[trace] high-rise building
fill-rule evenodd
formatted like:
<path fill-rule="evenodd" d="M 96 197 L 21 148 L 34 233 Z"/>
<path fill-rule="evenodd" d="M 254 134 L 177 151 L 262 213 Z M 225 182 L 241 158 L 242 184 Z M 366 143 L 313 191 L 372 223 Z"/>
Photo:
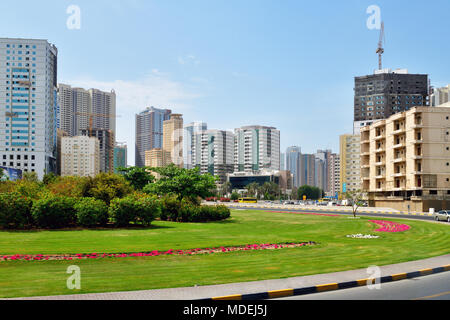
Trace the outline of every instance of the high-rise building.
<path fill-rule="evenodd" d="M 325 161 L 321 159 L 316 156 L 315 159 L 314 183 L 314 187 L 315 186 L 325 191 L 326 187 L 325 185 L 326 181 L 325 173 L 326 171 L 326 166 Z"/>
<path fill-rule="evenodd" d="M 385 119 L 394 114 L 400 112 L 407 110 L 415 106 L 427 106 L 429 92 L 428 75 L 422 74 L 409 74 L 406 69 L 398 69 L 394 71 L 390 69 L 376 70 L 373 75 L 368 75 L 359 77 L 355 77 L 354 114 L 354 134 L 359 134 L 359 129 L 365 125 L 369 125 L 376 120 Z"/>
<path fill-rule="evenodd" d="M 270 170 L 280 170 L 280 131 L 273 127 L 257 126 L 245 126 L 235 130 L 235 171 L 244 172 L 249 172 L 267 169 Z"/>
<path fill-rule="evenodd" d="M 332 150 L 318 150 L 316 154 L 315 153 L 316 158 L 321 160 L 323 163 L 323 165 L 316 166 L 316 171 L 321 171 L 320 173 L 315 174 L 321 178 L 317 181 L 316 186 L 320 187 L 325 193 L 329 192 L 331 188 L 331 183 L 329 175 L 330 159 L 332 154 Z"/>
<path fill-rule="evenodd" d="M 361 189 L 361 178 L 360 155 L 361 150 L 360 139 L 360 135 L 358 134 L 356 135 L 346 134 L 340 136 L 340 185 L 339 192 L 344 193 L 348 191 L 355 191 Z"/>
<path fill-rule="evenodd" d="M 63 137 L 67 137 L 69 136 L 65 131 L 58 128 L 57 131 L 57 168 L 56 173 L 57 175 L 61 175 L 61 170 L 62 152 L 62 139 Z"/>
<path fill-rule="evenodd" d="M 301 154 L 300 157 L 300 166 L 299 164 L 300 172 L 300 180 L 299 187 L 304 185 L 315 186 L 316 184 L 316 167 L 315 169 L 316 162 L 316 158 L 314 154 Z"/>
<path fill-rule="evenodd" d="M 430 96 L 430 106 L 434 107 L 445 104 L 449 102 L 450 102 L 450 84 L 446 86 L 445 87 L 433 89 L 433 93 Z"/>
<path fill-rule="evenodd" d="M 285 154 L 286 156 L 286 170 L 290 171 L 292 173 L 293 177 L 293 186 L 297 188 L 300 186 L 301 177 L 300 162 L 301 152 L 301 148 L 297 146 L 291 146 L 293 147 L 288 147 Z"/>
<path fill-rule="evenodd" d="M 284 153 L 280 153 L 280 169 L 281 171 L 285 171 L 286 169 L 286 154 Z"/>
<path fill-rule="evenodd" d="M 114 134 L 112 130 L 100 129 L 94 129 L 90 130 L 86 129 L 81 129 L 81 135 L 92 137 L 96 137 L 99 141 L 100 159 L 100 172 L 110 173 L 114 173 L 114 149 L 115 143 Z"/>
<path fill-rule="evenodd" d="M 0 165 L 11 168 L 19 169 L 25 172 L 36 172 L 41 180 L 45 173 L 56 172 L 57 130 L 57 48 L 46 40 L 0 38 L 0 95 L 1 99 L 0 108 Z"/>
<path fill-rule="evenodd" d="M 433 108 L 425 107 L 417 107 L 391 116 L 387 119 L 379 121 L 361 130 L 361 165 L 363 190 L 368 193 L 369 205 L 380 207 L 389 207 L 399 210 L 407 210 L 423 212 L 433 208 L 437 210 L 450 209 L 450 106 Z"/>
<path fill-rule="evenodd" d="M 61 176 L 79 176 L 84 177 L 88 176 L 95 177 L 100 171 L 100 150 L 99 141 L 96 137 L 80 136 L 74 137 L 61 137 Z"/>
<path fill-rule="evenodd" d="M 194 142 L 194 134 L 207 130 L 207 124 L 203 122 L 194 122 L 184 126 L 183 141 L 183 157 L 184 167 L 187 169 L 191 169 L 194 167 L 192 159 L 193 148 Z"/>
<path fill-rule="evenodd" d="M 220 178 L 219 184 L 225 183 L 228 174 L 234 172 L 234 135 L 231 131 L 213 130 L 207 130 L 195 133 L 193 137 L 193 142 L 192 163 L 194 167 L 199 167 L 202 174 L 209 173 Z"/>
<path fill-rule="evenodd" d="M 328 180 L 329 188 L 328 194 L 329 196 L 334 197 L 339 194 L 340 186 L 340 155 L 338 154 L 332 153 L 330 156 L 329 162 L 328 173 Z"/>
<path fill-rule="evenodd" d="M 149 107 L 144 111 L 136 115 L 136 131 L 135 162 L 135 166 L 141 167 L 145 166 L 145 151 L 157 148 L 162 149 L 163 145 L 163 121 L 170 119 L 171 110 L 165 109 L 158 109 L 153 107 Z"/>
<path fill-rule="evenodd" d="M 69 134 L 69 136 L 75 136 L 80 135 L 82 130 L 88 129 L 92 121 L 92 128 L 111 130 L 115 136 L 116 128 L 116 96 L 114 90 L 110 92 L 104 92 L 97 89 L 91 89 L 87 90 L 82 88 L 77 88 L 64 84 L 58 84 L 59 107 L 60 111 L 59 118 L 60 128 Z"/>
<path fill-rule="evenodd" d="M 127 144 L 123 142 L 116 142 L 116 144 L 114 148 L 114 171 L 115 173 L 119 173 L 117 169 L 121 167 L 126 168 L 127 166 Z"/>
<path fill-rule="evenodd" d="M 181 114 L 171 114 L 170 119 L 163 122 L 163 150 L 170 153 L 171 162 L 181 168 L 183 167 L 183 119 Z"/>

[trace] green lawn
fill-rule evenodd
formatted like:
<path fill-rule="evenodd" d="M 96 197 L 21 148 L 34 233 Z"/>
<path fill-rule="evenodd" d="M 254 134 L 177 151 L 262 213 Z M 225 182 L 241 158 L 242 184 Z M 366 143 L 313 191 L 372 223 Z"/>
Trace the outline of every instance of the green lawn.
<path fill-rule="evenodd" d="M 10 297 L 138 290 L 226 283 L 290 277 L 363 268 L 373 265 L 382 265 L 426 258 L 450 253 L 449 244 L 450 229 L 448 225 L 431 223 L 417 220 L 387 219 L 410 225 L 410 230 L 398 233 L 376 233 L 377 225 L 369 222 L 370 218 L 350 219 L 346 216 L 334 217 L 253 211 L 232 211 L 232 218 L 224 222 L 189 224 L 155 221 L 151 229 L 94 230 L 12 232 L 0 231 L 0 255 L 21 254 L 95 253 L 134 252 L 157 250 L 200 248 L 250 244 L 314 241 L 320 245 L 308 247 L 274 250 L 237 252 L 190 256 L 170 256 L 64 261 L 52 261 L 30 262 L 26 261 L 0 262 L 0 297 Z M 67 267 L 74 264 L 81 268 L 81 290 L 75 291 L 66 289 Z M 350 239 L 345 236 L 353 233 L 377 234 L 382 237 L 378 239 Z"/>

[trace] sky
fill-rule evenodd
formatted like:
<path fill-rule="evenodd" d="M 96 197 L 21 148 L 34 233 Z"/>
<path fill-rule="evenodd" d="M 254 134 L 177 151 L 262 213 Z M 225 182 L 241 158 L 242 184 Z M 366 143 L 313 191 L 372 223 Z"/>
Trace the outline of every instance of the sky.
<path fill-rule="evenodd" d="M 58 47 L 58 82 L 88 89 L 115 90 L 117 97 L 117 125 L 116 140 L 128 143 L 128 163 L 134 166 L 135 115 L 149 106 L 171 109 L 175 113 L 182 113 L 186 124 L 195 121 L 207 122 L 209 129 L 233 130 L 238 127 L 257 124 L 276 127 L 281 133 L 281 151 L 292 145 L 300 146 L 303 153 L 313 153 L 320 149 L 330 149 L 339 153 L 339 135 L 353 132 L 353 97 L 354 77 L 373 73 L 378 67 L 377 48 L 380 30 L 369 28 L 367 24 L 373 13 L 366 10 L 371 6 L 378 6 L 385 28 L 383 66 L 391 69 L 406 68 L 410 73 L 429 74 L 432 86 L 441 87 L 450 83 L 450 44 L 448 40 L 450 0 L 411 1 L 401 0 L 378 1 L 374 0 L 329 0 L 317 1 L 283 0 L 60 0 L 22 1 L 20 8 L 10 1 L 0 1 L 0 37 L 46 39 Z"/>

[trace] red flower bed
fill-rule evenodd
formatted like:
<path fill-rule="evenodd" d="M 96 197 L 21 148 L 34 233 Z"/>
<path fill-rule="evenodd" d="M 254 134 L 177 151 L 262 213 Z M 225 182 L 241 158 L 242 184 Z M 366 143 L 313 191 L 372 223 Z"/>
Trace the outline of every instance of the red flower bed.
<path fill-rule="evenodd" d="M 329 214 L 313 213 L 307 213 L 295 212 L 279 211 L 269 211 L 267 212 L 276 213 L 287 213 L 296 214 L 313 215 L 321 216 L 336 217 L 340 217 L 340 215 Z"/>
<path fill-rule="evenodd" d="M 399 224 L 394 222 L 381 220 L 370 220 L 370 222 L 377 224 L 381 227 L 377 229 L 374 231 L 383 232 L 400 232 L 405 231 L 410 229 L 410 226 L 403 224 Z"/>
<path fill-rule="evenodd" d="M 238 251 L 259 250 L 276 249 L 300 247 L 317 244 L 311 241 L 309 242 L 273 244 L 249 244 L 244 246 L 205 248 L 199 248 L 187 250 L 175 250 L 171 249 L 167 251 L 158 251 L 156 250 L 148 252 L 132 253 L 105 253 L 99 254 L 95 253 L 87 254 L 57 255 L 41 255 L 43 254 L 35 255 L 8 255 L 0 256 L 0 261 L 12 261 L 23 260 L 28 261 L 63 260 L 91 259 L 108 258 L 144 257 L 153 256 L 182 255 L 208 254 L 224 252 Z"/>

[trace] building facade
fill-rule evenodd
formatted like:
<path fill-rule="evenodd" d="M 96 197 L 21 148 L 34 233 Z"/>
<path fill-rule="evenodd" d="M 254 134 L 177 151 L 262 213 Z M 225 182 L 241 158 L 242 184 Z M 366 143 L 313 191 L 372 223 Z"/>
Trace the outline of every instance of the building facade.
<path fill-rule="evenodd" d="M 115 173 L 119 173 L 117 169 L 121 167 L 126 168 L 127 166 L 127 144 L 122 142 L 116 142 L 114 149 L 114 171 Z"/>
<path fill-rule="evenodd" d="M 91 137 L 95 137 L 99 140 L 100 156 L 100 172 L 110 173 L 114 173 L 114 153 L 115 139 L 114 134 L 111 130 L 101 129 L 94 129 L 90 130 L 86 129 L 82 129 L 81 132 L 82 135 Z"/>
<path fill-rule="evenodd" d="M 430 96 L 430 106 L 434 107 L 442 105 L 450 102 L 450 84 L 446 86 L 445 87 L 433 89 L 433 93 Z"/>
<path fill-rule="evenodd" d="M 100 171 L 100 148 L 99 141 L 96 137 L 79 136 L 74 137 L 61 137 L 61 175 L 66 176 L 95 177 Z"/>
<path fill-rule="evenodd" d="M 300 170 L 300 180 L 299 187 L 303 186 L 304 185 L 315 186 L 316 184 L 316 158 L 314 154 L 301 154 L 300 158 L 300 162 L 299 166 Z"/>
<path fill-rule="evenodd" d="M 58 52 L 57 48 L 46 40 L 0 38 L 0 96 L 2 100 L 0 107 L 0 165 L 21 170 L 25 172 L 36 172 L 41 180 L 45 173 L 56 172 L 57 132 L 57 60 Z"/>
<path fill-rule="evenodd" d="M 183 119 L 181 114 L 171 114 L 170 119 L 163 122 L 163 145 L 162 149 L 170 154 L 171 163 L 173 163 L 179 167 L 183 169 Z"/>
<path fill-rule="evenodd" d="M 393 114 L 407 110 L 415 106 L 427 106 L 429 92 L 428 75 L 420 74 L 409 74 L 406 69 L 398 69 L 393 71 L 390 69 L 376 70 L 373 75 L 368 75 L 359 77 L 355 77 L 354 100 L 354 119 L 355 123 L 354 130 L 354 134 L 359 134 L 358 128 L 363 126 L 362 122 L 372 121 L 387 118 Z"/>
<path fill-rule="evenodd" d="M 293 186 L 297 188 L 300 186 L 301 177 L 300 162 L 301 152 L 301 148 L 297 146 L 291 146 L 293 147 L 288 147 L 285 154 L 286 160 L 286 170 L 290 171 L 292 173 L 293 177 Z"/>
<path fill-rule="evenodd" d="M 280 170 L 280 131 L 273 127 L 257 126 L 245 126 L 240 128 L 235 129 L 235 172 L 249 172 L 263 170 Z"/>
<path fill-rule="evenodd" d="M 192 169 L 194 167 L 192 157 L 194 145 L 194 135 L 203 131 L 207 131 L 207 124 L 203 122 L 194 122 L 184 126 L 183 139 L 183 156 L 184 168 L 188 169 Z"/>
<path fill-rule="evenodd" d="M 333 197 L 337 197 L 340 189 L 340 155 L 338 154 L 334 153 L 330 154 L 328 170 L 328 181 L 329 189 L 327 193 L 328 196 Z"/>
<path fill-rule="evenodd" d="M 361 169 L 360 165 L 361 157 L 360 152 L 362 152 L 361 147 L 360 135 L 345 134 L 340 136 L 340 186 L 339 191 L 341 194 L 350 191 L 355 191 L 361 189 Z"/>
<path fill-rule="evenodd" d="M 145 166 L 145 151 L 157 148 L 162 149 L 163 145 L 163 122 L 170 119 L 171 110 L 165 109 L 158 109 L 153 107 L 149 107 L 144 111 L 136 115 L 136 131 L 135 138 L 136 136 L 135 155 L 135 165 L 139 167 Z"/>
<path fill-rule="evenodd" d="M 369 205 L 385 207 L 391 207 L 398 210 L 427 211 L 432 207 L 436 210 L 450 209 L 450 107 L 437 108 L 421 107 L 416 107 L 410 110 L 394 115 L 385 120 L 379 121 L 361 130 L 361 159 L 362 181 L 363 190 L 368 193 Z"/>
<path fill-rule="evenodd" d="M 194 167 L 199 167 L 202 174 L 209 173 L 220 178 L 219 184 L 223 184 L 227 179 L 227 174 L 234 172 L 234 135 L 231 131 L 213 130 L 206 130 L 194 134 L 193 139 L 192 163 Z"/>

